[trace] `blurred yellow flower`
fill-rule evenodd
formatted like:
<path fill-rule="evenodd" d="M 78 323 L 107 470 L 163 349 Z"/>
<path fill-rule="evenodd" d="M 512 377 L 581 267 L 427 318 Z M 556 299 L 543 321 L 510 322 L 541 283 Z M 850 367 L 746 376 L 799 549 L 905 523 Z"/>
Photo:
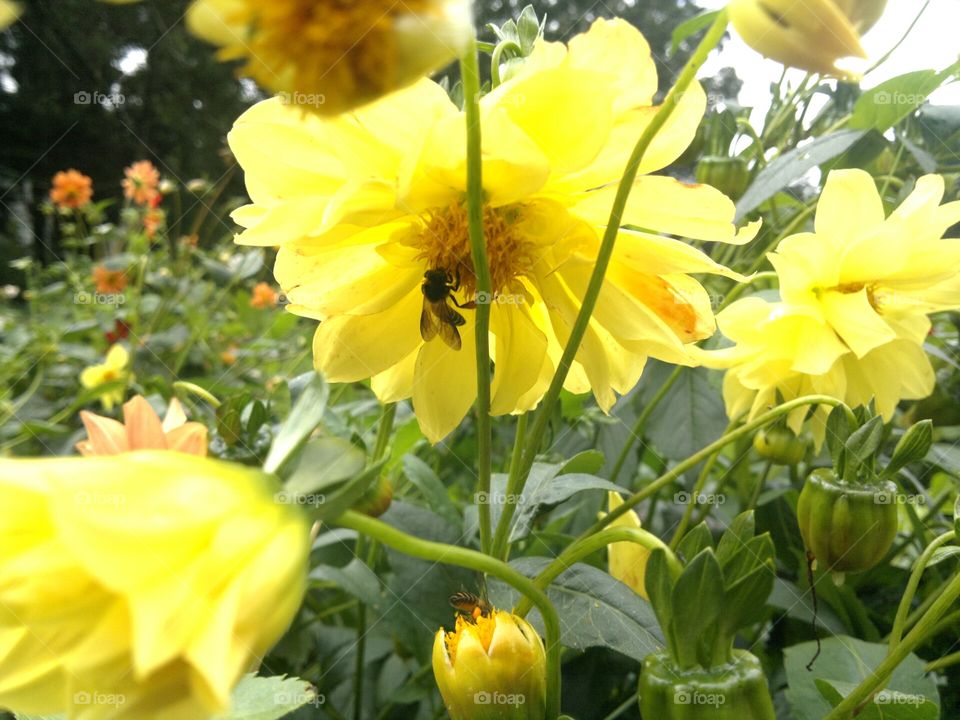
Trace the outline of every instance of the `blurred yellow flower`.
<path fill-rule="evenodd" d="M 300 113 L 275 99 L 255 106 L 238 120 L 228 139 L 244 170 L 253 204 L 237 210 L 232 217 L 247 230 L 236 239 L 241 245 L 280 245 L 274 272 L 293 312 L 321 320 L 314 342 L 315 365 L 334 383 L 372 378 L 372 388 L 384 403 L 412 397 L 421 429 L 435 443 L 456 427 L 476 398 L 472 301 L 489 302 L 495 371 L 491 390 L 493 414 L 518 413 L 535 407 L 548 385 L 585 293 L 618 181 L 634 144 L 655 113 L 656 72 L 646 40 L 627 22 L 600 20 L 569 44 L 540 42 L 520 71 L 481 100 L 483 135 L 484 230 L 494 289 L 493 297 L 478 297 L 467 232 L 465 119 L 440 86 L 425 80 L 348 116 L 328 120 Z M 648 174 L 673 162 L 691 142 L 704 111 L 705 95 L 695 82 L 650 147 L 625 212 L 624 222 L 646 230 L 622 230 L 591 323 L 564 387 L 578 394 L 592 389 L 604 411 L 636 384 L 648 356 L 691 365 L 688 345 L 713 333 L 714 321 L 707 292 L 687 272 L 733 274 L 696 249 L 665 234 L 738 244 L 752 239 L 757 227 L 736 232 L 733 203 L 713 188 Z"/>
<path fill-rule="evenodd" d="M 97 388 L 102 385 L 124 379 L 128 380 L 130 376 L 128 367 L 129 361 L 129 354 L 125 347 L 119 344 L 114 344 L 107 353 L 104 363 L 87 367 L 80 373 L 80 382 L 83 387 L 89 389 Z M 111 410 L 115 404 L 122 402 L 125 392 L 124 387 L 118 387 L 100 395 L 101 403 L 106 410 Z"/>
<path fill-rule="evenodd" d="M 851 57 L 865 58 L 866 54 L 860 43 L 860 35 L 873 26 L 885 8 L 886 0 L 747 0 L 731 0 L 728 6 L 731 21 L 738 33 L 754 49 L 770 58 L 786 65 L 818 73 L 846 76 L 851 73 L 836 67 L 836 61 Z"/>
<path fill-rule="evenodd" d="M 10 25 L 19 17 L 22 12 L 22 8 L 20 4 L 9 0 L 0 0 L 0 30 Z"/>
<path fill-rule="evenodd" d="M 442 627 L 435 636 L 432 659 L 435 678 L 451 720 L 482 720 L 486 718 L 503 718 L 507 720 L 542 720 L 545 710 L 546 666 L 545 654 L 541 638 L 526 620 L 510 613 L 495 609 L 487 614 L 478 614 L 472 618 L 457 617 L 455 629 L 447 633 Z"/>
<path fill-rule="evenodd" d="M 306 582 L 309 523 L 296 507 L 274 504 L 275 479 L 250 468 L 173 452 L 138 451 L 112 457 L 0 460 L 0 706 L 24 714 L 66 713 L 67 718 L 89 720 L 132 720 L 142 718 L 204 719 L 229 709 L 231 689 L 243 674 L 257 668 L 261 658 L 287 628 L 300 603 Z"/>
<path fill-rule="evenodd" d="M 769 257 L 779 277 L 781 302 L 770 303 L 755 297 L 739 300 L 718 315 L 720 330 L 736 344 L 729 348 L 704 353 L 704 364 L 728 368 L 723 389 L 730 416 L 748 412 L 750 418 L 779 402 L 814 393 L 830 395 L 857 407 L 875 399 L 879 413 L 889 420 L 900 400 L 925 398 L 934 389 L 934 373 L 922 346 L 931 326 L 926 314 L 960 307 L 960 239 L 942 237 L 949 227 L 960 221 L 960 201 L 940 205 L 944 191 L 943 178 L 931 174 L 918 179 L 914 190 L 888 218 L 871 175 L 859 170 L 833 171 L 828 177 L 817 208 L 815 231 L 787 237 Z M 790 427 L 798 433 L 808 410 L 799 407 L 789 418 Z M 814 416 L 814 437 L 822 442 L 826 409 Z"/>
<path fill-rule="evenodd" d="M 160 181 L 159 170 L 148 160 L 143 160 L 134 163 L 124 170 L 125 177 L 122 181 L 124 196 L 136 204 L 145 206 L 150 205 L 159 195 L 158 185 Z"/>
<path fill-rule="evenodd" d="M 50 192 L 50 199 L 59 209 L 79 209 L 90 203 L 93 193 L 91 178 L 74 169 L 58 172 L 54 175 Z"/>
<path fill-rule="evenodd" d="M 137 395 L 123 405 L 124 423 L 82 410 L 80 416 L 88 435 L 87 439 L 76 444 L 77 450 L 83 455 L 112 455 L 137 450 L 172 450 L 205 457 L 207 450 L 207 428 L 199 422 L 188 422 L 181 404 L 176 398 L 172 398 L 162 422 L 147 400 L 143 396 Z"/>
<path fill-rule="evenodd" d="M 631 542 L 616 542 L 608 546 L 609 575 L 627 585 L 645 599 L 649 600 L 645 585 L 645 574 L 646 566 L 651 551 L 637 543 Z M 624 527 L 641 528 L 640 518 L 634 510 L 630 510 L 612 522 L 607 527 Z M 608 492 L 608 507 L 611 512 L 624 503 L 618 492 Z"/>
<path fill-rule="evenodd" d="M 328 0 L 274 0 L 268 3 L 257 0 L 195 0 L 186 17 L 191 32 L 221 48 L 220 57 L 225 60 L 244 60 L 242 72 L 265 87 L 281 94 L 285 102 L 326 115 L 344 112 L 410 83 L 461 55 L 473 34 L 471 4 L 469 0 L 407 0 L 401 4 L 380 0 L 355 0 L 347 3 Z"/>

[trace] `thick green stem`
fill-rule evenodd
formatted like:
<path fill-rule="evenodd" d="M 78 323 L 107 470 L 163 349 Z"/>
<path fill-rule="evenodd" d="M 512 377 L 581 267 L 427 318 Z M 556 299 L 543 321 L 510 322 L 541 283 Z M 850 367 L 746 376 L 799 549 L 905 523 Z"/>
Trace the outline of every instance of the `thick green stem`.
<path fill-rule="evenodd" d="M 918 623 L 895 648 L 891 649 L 884 660 L 848 695 L 830 712 L 822 720 L 848 720 L 854 716 L 855 711 L 865 703 L 877 691 L 882 688 L 898 665 L 918 646 L 925 641 L 939 619 L 960 596 L 960 571 L 952 577 L 940 596 Z"/>
<path fill-rule="evenodd" d="M 732 432 L 728 433 L 678 464 L 647 486 L 630 497 L 621 505 L 598 520 L 578 538 L 578 542 L 601 531 L 608 525 L 640 503 L 674 481 L 681 475 L 727 445 L 751 433 L 799 407 L 818 404 L 844 407 L 855 424 L 855 416 L 839 399 L 822 395 L 812 395 L 795 399 L 779 406 Z M 575 542 L 569 546 L 546 567 L 538 577 L 537 581 L 545 575 L 557 574 L 570 565 Z"/>
<path fill-rule="evenodd" d="M 651 551 L 659 549 L 665 550 L 669 570 L 675 581 L 682 572 L 682 566 L 672 551 L 661 540 L 651 533 L 640 528 L 624 527 L 607 528 L 607 529 L 574 542 L 568 548 L 566 552 L 556 559 L 564 558 L 562 563 L 553 562 L 533 581 L 538 588 L 546 589 L 552 581 L 575 563 L 610 544 L 618 542 L 633 542 Z M 529 598 L 522 598 L 514 610 L 517 615 L 524 616 L 532 608 Z"/>
<path fill-rule="evenodd" d="M 483 232 L 483 201 L 480 113 L 479 109 L 480 91 L 479 71 L 476 41 L 472 40 L 460 63 L 466 121 L 467 173 L 467 207 L 468 229 L 472 259 L 476 281 L 477 301 L 475 317 L 477 394 L 477 418 L 478 472 L 477 491 L 482 496 L 488 496 L 490 490 L 492 434 L 490 412 L 490 386 L 491 378 L 489 344 L 489 328 L 492 293 L 491 280 Z M 491 546 L 491 516 L 489 503 L 478 506 L 481 548 L 488 553 Z"/>
<path fill-rule="evenodd" d="M 559 619 L 556 610 L 544 592 L 532 581 L 507 564 L 486 554 L 466 548 L 421 539 L 407 534 L 381 521 L 353 511 L 347 511 L 335 522 L 339 526 L 355 530 L 384 544 L 411 556 L 439 563 L 451 564 L 481 572 L 495 577 L 512 586 L 539 609 L 544 623 L 547 664 L 546 686 L 547 690 L 545 720 L 556 720 L 560 707 L 560 644 Z"/>
<path fill-rule="evenodd" d="M 506 560 L 509 553 L 508 540 L 512 522 L 519 500 L 519 496 L 522 491 L 525 479 L 520 473 L 523 453 L 523 446 L 527 428 L 528 414 L 519 416 L 505 493 L 502 505 L 502 510 L 493 539 L 492 548 L 492 556 Z"/>
<path fill-rule="evenodd" d="M 376 439 L 376 443 L 372 455 L 372 462 L 379 461 L 384 455 L 388 447 L 391 433 L 396 413 L 396 402 L 386 405 L 381 416 Z"/>
<path fill-rule="evenodd" d="M 684 366 L 677 366 L 668 377 L 638 416 L 629 436 L 619 454 L 610 475 L 610 482 L 616 483 L 628 456 L 636 440 L 640 439 L 644 431 L 646 423 L 653 411 L 659 404 L 679 377 Z"/>
<path fill-rule="evenodd" d="M 915 562 L 912 572 L 899 605 L 889 639 L 890 652 L 894 650 L 901 640 L 910 610 L 910 606 L 920 582 L 921 577 L 936 549 L 955 538 L 955 533 L 951 531 L 943 534 L 934 539 L 924 550 Z"/>
<path fill-rule="evenodd" d="M 642 133 L 630 156 L 619 184 L 599 249 L 595 265 L 578 314 L 550 385 L 544 396 L 529 438 L 523 464 L 524 476 L 532 465 L 538 451 L 564 383 L 577 354 L 598 298 L 613 251 L 628 198 L 632 189 L 643 158 L 651 143 L 672 114 L 709 54 L 722 38 L 727 26 L 727 14 L 724 10 L 719 13 L 649 124 Z"/>

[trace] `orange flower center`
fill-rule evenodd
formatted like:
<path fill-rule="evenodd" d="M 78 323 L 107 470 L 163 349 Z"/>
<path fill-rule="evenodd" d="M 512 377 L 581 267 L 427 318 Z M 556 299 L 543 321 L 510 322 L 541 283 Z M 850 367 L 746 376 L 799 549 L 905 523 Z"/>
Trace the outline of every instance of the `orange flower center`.
<path fill-rule="evenodd" d="M 445 633 L 445 645 L 452 664 L 456 664 L 456 654 L 460 640 L 464 633 L 471 633 L 478 639 L 484 650 L 488 652 L 496 626 L 496 614 L 492 613 L 486 616 L 475 613 L 472 621 L 461 616 L 457 616 L 455 630 Z"/>

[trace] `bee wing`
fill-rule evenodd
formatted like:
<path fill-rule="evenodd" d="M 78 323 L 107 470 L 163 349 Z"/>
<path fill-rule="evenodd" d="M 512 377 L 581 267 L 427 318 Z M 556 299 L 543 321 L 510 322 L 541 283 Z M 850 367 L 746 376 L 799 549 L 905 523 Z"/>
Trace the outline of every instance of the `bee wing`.
<path fill-rule="evenodd" d="M 457 327 L 451 324 L 442 322 L 438 324 L 440 336 L 449 347 L 458 352 L 462 346 L 461 338 Z"/>
<path fill-rule="evenodd" d="M 420 330 L 422 339 L 427 342 L 433 339 L 441 328 L 441 323 L 434 310 L 433 304 L 424 298 L 420 319 Z"/>

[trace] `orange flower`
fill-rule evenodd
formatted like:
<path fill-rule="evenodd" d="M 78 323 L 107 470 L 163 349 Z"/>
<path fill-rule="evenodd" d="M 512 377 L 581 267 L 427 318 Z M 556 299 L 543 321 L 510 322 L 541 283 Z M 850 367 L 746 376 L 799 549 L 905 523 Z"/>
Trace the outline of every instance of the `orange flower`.
<path fill-rule="evenodd" d="M 276 308 L 278 301 L 278 294 L 267 282 L 260 282 L 252 290 L 250 303 L 252 307 L 261 309 L 270 308 Z"/>
<path fill-rule="evenodd" d="M 135 203 L 141 205 L 149 205 L 159 193 L 158 188 L 160 177 L 159 172 L 149 160 L 135 162 L 124 170 L 125 178 L 122 182 L 125 197 Z"/>
<path fill-rule="evenodd" d="M 74 169 L 57 172 L 53 178 L 53 186 L 50 191 L 50 199 L 59 209 L 78 209 L 87 205 L 90 201 L 93 194 L 91 178 Z"/>
<path fill-rule="evenodd" d="M 111 270 L 102 265 L 94 268 L 92 272 L 92 277 L 95 287 L 97 293 L 104 294 L 117 294 L 122 292 L 126 288 L 128 280 L 124 271 L 120 270 Z"/>
<path fill-rule="evenodd" d="M 235 345 L 231 345 L 225 350 L 221 352 L 219 356 L 222 362 L 227 365 L 232 365 L 236 363 L 237 359 L 236 352 L 237 348 Z"/>
<path fill-rule="evenodd" d="M 159 209 L 150 209 L 144 214 L 143 223 L 146 234 L 148 238 L 153 238 L 158 230 L 165 224 L 165 214 L 163 210 Z"/>
<path fill-rule="evenodd" d="M 76 449 L 83 455 L 111 455 L 138 450 L 171 450 L 201 456 L 207 456 L 207 428 L 201 423 L 188 421 L 181 405 L 176 398 L 171 399 L 163 422 L 143 396 L 137 395 L 123 405 L 124 423 L 86 411 L 81 411 L 80 416 L 87 431 L 88 438 L 76 444 Z"/>

